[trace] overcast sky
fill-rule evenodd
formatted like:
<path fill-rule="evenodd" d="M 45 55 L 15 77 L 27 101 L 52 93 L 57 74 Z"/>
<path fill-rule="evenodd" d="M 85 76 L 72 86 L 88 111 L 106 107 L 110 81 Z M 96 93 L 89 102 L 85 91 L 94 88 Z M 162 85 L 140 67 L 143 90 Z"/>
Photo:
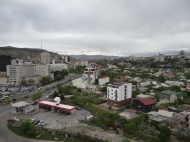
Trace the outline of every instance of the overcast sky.
<path fill-rule="evenodd" d="M 180 51 L 183 45 L 184 52 L 190 50 L 190 0 L 0 0 L 0 46 L 9 46 L 35 48 L 41 48 L 41 40 L 42 42 L 42 48 L 51 51 L 64 54 L 97 54 L 123 56 L 134 54 L 157 53 L 162 53 L 175 50 Z"/>

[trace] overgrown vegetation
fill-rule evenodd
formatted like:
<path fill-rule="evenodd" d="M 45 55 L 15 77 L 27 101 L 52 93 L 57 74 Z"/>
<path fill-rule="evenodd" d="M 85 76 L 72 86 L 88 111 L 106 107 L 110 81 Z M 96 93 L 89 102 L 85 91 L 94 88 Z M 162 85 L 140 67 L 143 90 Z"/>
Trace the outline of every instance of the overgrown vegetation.
<path fill-rule="evenodd" d="M 98 140 L 97 138 L 93 138 L 86 135 L 82 133 L 74 134 L 68 134 L 67 132 L 67 139 L 66 137 L 66 133 L 64 131 L 58 130 L 49 130 L 39 127 L 34 126 L 31 122 L 31 120 L 27 119 L 25 120 L 21 120 L 21 122 L 17 123 L 18 124 L 10 122 L 7 124 L 8 128 L 17 134 L 26 137 L 41 140 L 56 140 L 68 142 L 82 142 L 86 141 L 97 142 L 97 141 L 102 142 L 109 142 L 106 140 Z"/>

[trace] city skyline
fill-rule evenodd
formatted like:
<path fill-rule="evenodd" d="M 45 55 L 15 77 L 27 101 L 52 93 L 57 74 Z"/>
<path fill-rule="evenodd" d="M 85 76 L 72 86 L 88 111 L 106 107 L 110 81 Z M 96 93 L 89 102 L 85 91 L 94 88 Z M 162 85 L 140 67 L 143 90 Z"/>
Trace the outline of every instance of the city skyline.
<path fill-rule="evenodd" d="M 125 1 L 121 0 L 117 1 L 112 1 L 108 0 L 102 1 L 98 0 L 94 1 L 90 1 L 82 0 L 78 1 L 74 0 L 68 1 L 53 0 L 39 1 L 35 0 L 31 1 L 27 0 L 22 0 L 10 1 L 2 0 L 0 3 L 0 16 L 1 20 L 0 25 L 0 46 L 8 46 L 34 48 L 41 48 L 41 43 L 43 49 L 61 54 L 65 54 L 72 55 L 72 54 L 105 55 L 123 56 L 147 54 L 156 54 L 166 52 L 181 51 L 179 50 L 189 51 L 190 47 L 190 43 L 189 39 L 190 35 L 190 30 L 189 26 L 190 22 L 189 16 L 190 12 L 189 6 L 190 2 L 187 0 L 182 1 L 176 0 L 159 1 L 159 0 L 154 1 L 148 0 L 135 1 L 131 0 Z"/>

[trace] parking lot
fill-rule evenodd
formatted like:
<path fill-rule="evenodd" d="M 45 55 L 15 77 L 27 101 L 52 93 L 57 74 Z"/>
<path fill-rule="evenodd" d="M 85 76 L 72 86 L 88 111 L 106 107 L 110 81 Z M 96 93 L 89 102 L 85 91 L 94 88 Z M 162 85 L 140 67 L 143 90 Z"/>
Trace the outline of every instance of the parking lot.
<path fill-rule="evenodd" d="M 83 110 L 76 110 L 76 113 L 68 115 L 63 113 L 57 112 L 55 112 L 48 110 L 40 108 L 40 109 L 38 107 L 38 105 L 35 105 L 35 108 L 38 109 L 40 110 L 40 112 L 34 115 L 28 114 L 19 114 L 14 111 L 10 113 L 10 118 L 16 117 L 19 119 L 23 118 L 25 119 L 30 118 L 28 119 L 35 118 L 38 120 L 44 120 L 45 123 L 47 123 L 47 125 L 43 127 L 49 129 L 63 130 L 61 131 L 65 132 L 78 134 L 76 133 L 80 132 L 78 133 L 83 133 L 92 137 L 95 137 L 100 138 L 106 140 L 106 139 L 111 141 L 112 142 L 119 141 L 117 142 L 122 141 L 123 137 L 115 134 L 106 132 L 103 130 L 97 127 L 89 126 L 87 124 L 81 123 L 80 124 L 79 120 L 85 120 L 85 117 L 90 115 L 90 112 L 87 111 L 82 109 Z M 38 124 L 37 127 L 39 127 Z"/>

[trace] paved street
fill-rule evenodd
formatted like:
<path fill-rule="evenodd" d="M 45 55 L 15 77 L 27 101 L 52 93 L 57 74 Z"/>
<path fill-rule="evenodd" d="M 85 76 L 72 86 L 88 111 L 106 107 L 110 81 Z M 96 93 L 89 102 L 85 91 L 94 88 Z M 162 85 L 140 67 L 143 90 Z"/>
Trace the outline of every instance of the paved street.
<path fill-rule="evenodd" d="M 0 142 L 47 142 L 49 141 L 34 140 L 26 138 L 24 138 L 15 134 L 7 128 L 7 118 L 8 120 L 10 116 L 11 118 L 15 115 L 10 113 L 11 112 L 15 110 L 14 108 L 8 105 L 5 106 L 1 106 L 0 109 L 0 127 L 1 125 L 0 130 Z M 74 76 L 80 76 L 82 75 L 69 74 L 69 76 L 60 81 L 59 82 L 59 83 L 63 83 L 67 81 L 70 77 L 71 80 L 77 77 Z M 54 82 L 52 83 L 42 87 L 42 91 L 43 91 L 49 86 L 56 86 L 58 82 Z M 43 98 L 41 99 L 44 99 L 47 94 L 46 91 L 44 94 L 43 92 Z M 27 95 L 30 95 L 36 92 L 31 92 Z M 25 100 L 27 101 L 31 101 L 30 97 L 29 99 Z"/>

